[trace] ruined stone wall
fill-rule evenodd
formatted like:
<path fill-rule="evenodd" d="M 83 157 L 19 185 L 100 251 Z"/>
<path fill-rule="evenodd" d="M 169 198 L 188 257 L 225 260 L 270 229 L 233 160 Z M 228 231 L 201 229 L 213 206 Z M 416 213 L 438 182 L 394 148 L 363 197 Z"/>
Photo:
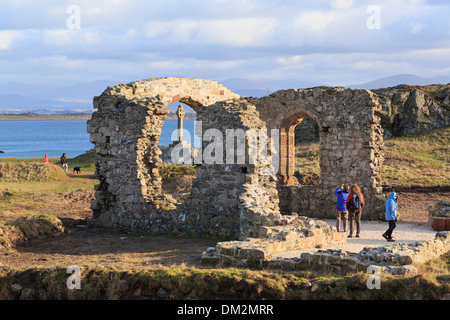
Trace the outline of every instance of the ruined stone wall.
<path fill-rule="evenodd" d="M 189 104 L 194 110 L 199 110 L 204 106 L 226 99 L 231 99 L 240 97 L 214 81 L 198 79 L 172 78 L 157 78 L 134 82 L 126 85 L 122 84 L 114 87 L 109 87 L 98 97 L 94 97 L 94 106 L 97 110 L 93 114 L 87 125 L 90 136 L 90 141 L 94 143 L 97 159 L 96 174 L 100 182 L 96 187 L 95 200 L 92 204 L 93 216 L 102 226 L 110 228 L 121 228 L 131 230 L 147 230 L 153 232 L 167 232 L 183 229 L 194 229 L 184 226 L 188 223 L 185 211 L 177 212 L 173 198 L 161 193 L 161 180 L 158 169 L 162 164 L 160 157 L 161 152 L 158 147 L 161 131 L 166 115 L 170 111 L 165 107 L 170 103 L 178 101 Z"/>
<path fill-rule="evenodd" d="M 280 173 L 281 177 L 279 186 L 280 204 L 281 211 L 288 214 L 294 212 L 306 216 L 334 218 L 336 198 L 334 192 L 341 183 L 350 184 L 355 183 L 359 185 L 366 201 L 366 206 L 363 212 L 362 219 L 378 219 L 384 212 L 384 201 L 379 198 L 382 193 L 380 171 L 383 159 L 382 152 L 383 142 L 382 129 L 380 125 L 380 119 L 383 114 L 376 95 L 367 90 L 321 87 L 316 87 L 311 89 L 287 90 L 280 90 L 267 97 L 249 99 L 252 103 L 256 105 L 261 117 L 266 123 L 268 129 L 279 128 L 281 133 L 280 142 Z M 300 187 L 290 182 L 295 166 L 295 137 L 294 132 L 295 126 L 305 117 L 309 117 L 317 122 L 320 132 L 320 180 L 317 186 Z"/>
<path fill-rule="evenodd" d="M 313 217 L 334 217 L 336 200 L 333 192 L 340 183 L 358 183 L 367 202 L 362 219 L 375 219 L 380 212 L 377 205 L 384 206 L 384 201 L 376 199 L 381 192 L 379 173 L 381 164 L 382 132 L 379 122 L 381 108 L 375 95 L 366 90 L 321 87 L 301 90 L 283 90 L 262 98 L 242 98 L 216 82 L 202 79 L 160 78 L 139 81 L 106 89 L 101 96 L 94 98 L 94 106 L 97 110 L 87 124 L 97 156 L 96 174 L 100 181 L 96 188 L 95 200 L 92 204 L 93 217 L 102 227 L 146 231 L 154 233 L 193 232 L 243 239 L 262 236 L 266 227 L 288 224 L 297 214 Z M 198 129 L 203 139 L 203 148 L 198 153 L 201 157 L 190 196 L 184 203 L 180 204 L 170 195 L 162 193 L 159 172 L 162 162 L 158 145 L 162 127 L 168 110 L 165 106 L 176 101 L 186 103 L 198 112 L 198 120 L 203 126 Z M 306 116 L 315 120 L 320 128 L 320 157 L 321 177 L 319 185 L 307 188 L 289 185 L 295 162 L 295 127 Z M 258 150 L 275 142 L 281 147 L 265 158 L 250 162 L 250 146 L 256 145 Z M 229 129 L 254 132 L 257 138 L 246 136 L 244 140 L 228 145 L 227 138 Z M 270 171 L 270 158 L 279 158 L 280 172 Z M 236 155 L 230 163 L 227 158 L 231 150 Z M 272 136 L 271 129 L 280 134 Z M 240 163 L 237 155 L 244 157 Z M 269 139 L 263 139 L 265 131 Z M 208 154 L 211 161 L 204 158 Z M 219 140 L 221 145 L 213 144 Z"/>
<path fill-rule="evenodd" d="M 261 213 L 273 216 L 278 213 L 278 196 L 276 190 L 276 174 L 269 174 L 263 171 L 268 166 L 257 159 L 251 160 L 250 146 L 257 147 L 261 142 L 259 138 L 260 130 L 265 129 L 265 124 L 259 117 L 255 107 L 244 100 L 237 99 L 220 102 L 199 111 L 197 120 L 202 123 L 201 134 L 203 138 L 203 147 L 198 153 L 203 156 L 202 165 L 198 167 L 191 193 L 191 199 L 187 200 L 185 205 L 196 211 L 198 216 L 198 223 L 220 235 L 233 236 L 237 238 L 246 238 L 254 225 L 260 226 L 256 221 L 249 221 L 255 216 L 253 210 L 257 210 Z M 260 214 L 256 214 L 257 220 L 261 219 Z"/>

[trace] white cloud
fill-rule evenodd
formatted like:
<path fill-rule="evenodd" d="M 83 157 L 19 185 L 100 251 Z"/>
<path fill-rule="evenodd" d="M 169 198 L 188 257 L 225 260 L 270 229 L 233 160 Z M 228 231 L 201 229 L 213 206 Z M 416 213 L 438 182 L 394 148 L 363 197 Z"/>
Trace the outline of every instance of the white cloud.
<path fill-rule="evenodd" d="M 353 0 L 333 0 L 331 4 L 332 9 L 333 8 L 340 9 L 345 9 L 350 8 L 353 4 Z"/>
<path fill-rule="evenodd" d="M 417 22 L 414 22 L 410 23 L 410 28 L 411 26 L 410 32 L 414 34 L 419 33 L 425 26 L 424 24 Z"/>
<path fill-rule="evenodd" d="M 13 42 L 18 39 L 22 37 L 23 33 L 21 31 L 11 30 L 3 30 L 5 31 L 0 31 L 0 50 L 6 50 L 10 49 Z"/>
<path fill-rule="evenodd" d="M 295 20 L 294 25 L 297 29 L 301 29 L 310 30 L 314 31 L 323 30 L 328 27 L 331 23 L 335 21 L 336 17 L 335 17 L 334 13 L 329 12 L 311 11 L 312 12 L 303 13 Z"/>
<path fill-rule="evenodd" d="M 187 66 L 184 63 L 176 61 L 154 61 L 156 62 L 152 62 L 148 63 L 148 67 L 152 70 L 178 70 L 183 68 Z"/>
<path fill-rule="evenodd" d="M 297 65 L 304 61 L 304 57 L 299 55 L 294 55 L 296 56 L 281 57 L 277 58 L 276 61 L 278 63 L 281 65 L 291 66 L 293 65 Z"/>
<path fill-rule="evenodd" d="M 164 41 L 172 43 L 191 43 L 207 45 L 208 44 L 216 44 L 235 47 L 248 46 L 264 45 L 266 41 L 269 41 L 274 32 L 276 25 L 275 20 L 263 18 L 241 18 L 237 19 L 201 20 L 198 21 L 190 20 L 180 20 L 169 22 L 151 22 L 146 25 L 145 33 L 148 38 L 164 38 Z"/>
<path fill-rule="evenodd" d="M 202 25 L 198 30 L 201 41 L 212 44 L 218 44 L 234 46 L 254 46 L 263 45 L 270 40 L 273 34 L 276 23 L 272 19 L 258 18 L 240 18 L 242 19 L 230 20 L 223 20 L 209 21 Z"/>
<path fill-rule="evenodd" d="M 78 78 L 81 83 L 87 78 L 138 79 L 142 77 L 171 75 L 212 78 L 237 77 L 296 78 L 311 79 L 318 82 L 357 83 L 361 77 L 374 78 L 395 72 L 415 72 L 422 77 L 443 73 L 442 65 L 448 65 L 449 31 L 450 24 L 446 12 L 449 6 L 444 0 L 383 0 L 368 2 L 348 0 L 314 1 L 287 0 L 283 1 L 261 0 L 195 0 L 184 2 L 176 0 L 152 1 L 99 0 L 95 1 L 84 0 L 55 2 L 47 0 L 37 2 L 20 0 L 2 3 L 2 18 L 0 24 L 0 71 L 10 79 L 26 78 L 47 79 Z M 67 6 L 77 4 L 81 10 L 81 30 L 66 29 Z M 381 8 L 381 30 L 367 30 L 367 8 L 371 3 Z"/>

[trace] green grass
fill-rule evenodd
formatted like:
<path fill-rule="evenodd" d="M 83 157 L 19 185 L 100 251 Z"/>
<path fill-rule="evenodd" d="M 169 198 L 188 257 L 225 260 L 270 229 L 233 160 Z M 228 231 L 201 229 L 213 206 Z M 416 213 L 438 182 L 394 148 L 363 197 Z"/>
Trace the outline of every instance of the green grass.
<path fill-rule="evenodd" d="M 296 146 L 296 164 L 295 171 L 300 171 L 300 177 L 298 178 L 299 184 L 304 185 L 318 185 L 320 177 L 319 154 L 319 143 L 312 143 L 310 144 L 301 144 Z"/>
<path fill-rule="evenodd" d="M 0 181 L 7 182 L 25 181 L 26 182 L 43 182 L 59 180 L 64 179 L 66 175 L 62 169 L 56 165 L 40 163 L 31 161 L 27 162 L 10 162 L 6 161 L 0 161 Z"/>
<path fill-rule="evenodd" d="M 400 137 L 395 137 L 385 141 L 385 145 L 384 154 L 385 160 L 381 168 L 381 172 L 382 184 L 395 187 L 416 186 L 425 186 L 450 185 L 450 126 L 441 128 L 422 132 L 418 134 L 406 134 Z M 320 174 L 319 159 L 319 144 L 313 144 L 296 145 L 296 170 L 299 170 L 301 175 L 298 182 L 303 185 L 313 185 L 318 183 Z"/>
<path fill-rule="evenodd" d="M 333 275 L 318 271 L 298 271 L 256 270 L 229 268 L 200 269 L 183 265 L 154 268 L 137 272 L 109 268 L 82 266 L 81 290 L 67 290 L 65 281 L 67 277 L 66 270 L 55 269 L 15 270 L 11 267 L 0 268 L 0 299 L 14 298 L 10 291 L 11 284 L 18 283 L 31 291 L 25 292 L 31 299 L 123 299 L 127 297 L 137 299 L 160 299 L 156 293 L 162 289 L 167 293 L 166 299 L 182 300 L 188 298 L 202 300 L 221 299 L 276 300 L 280 299 L 311 300 L 408 300 L 418 296 L 426 300 L 438 300 L 450 291 L 450 255 L 448 254 L 440 258 L 433 260 L 418 268 L 420 274 L 413 276 L 395 276 L 385 273 L 381 273 L 381 288 L 370 290 L 367 286 L 367 280 L 371 274 L 359 273 L 343 275 Z M 311 291 L 311 285 L 315 286 L 317 290 Z"/>
<path fill-rule="evenodd" d="M 442 127 L 444 128 L 435 129 L 417 134 L 408 134 L 385 141 L 385 157 L 386 159 L 381 172 L 383 184 L 394 186 L 407 186 L 416 185 L 421 186 L 446 185 L 450 185 L 450 127 Z"/>
<path fill-rule="evenodd" d="M 73 169 L 73 167 L 80 167 L 82 171 L 86 171 L 93 172 L 95 171 L 96 157 L 94 149 L 91 149 L 83 154 L 76 157 L 72 159 L 68 159 L 68 162 L 69 170 Z"/>
<path fill-rule="evenodd" d="M 24 217 L 39 216 L 45 216 L 59 210 L 52 205 L 52 200 L 59 194 L 63 194 L 81 190 L 93 190 L 98 181 L 91 172 L 79 174 L 66 174 L 59 165 L 53 165 L 53 161 L 49 164 L 44 164 L 42 159 L 0 159 L 0 224 L 16 220 Z"/>
<path fill-rule="evenodd" d="M 192 165 L 177 165 L 165 163 L 160 167 L 159 172 L 159 174 L 163 180 L 165 180 L 169 178 L 178 176 L 183 175 L 195 175 L 196 169 L 196 167 Z"/>
<path fill-rule="evenodd" d="M 96 158 L 94 149 L 92 149 L 85 152 L 85 153 L 74 158 L 68 158 L 68 164 L 69 170 L 73 170 L 74 167 L 80 167 L 82 171 L 86 171 L 93 172 L 95 171 Z M 0 159 L 0 163 L 20 164 L 24 163 L 25 164 L 34 163 L 43 164 L 43 158 L 32 158 L 28 159 L 12 158 L 4 158 Z M 49 163 L 60 167 L 60 158 L 49 158 Z"/>

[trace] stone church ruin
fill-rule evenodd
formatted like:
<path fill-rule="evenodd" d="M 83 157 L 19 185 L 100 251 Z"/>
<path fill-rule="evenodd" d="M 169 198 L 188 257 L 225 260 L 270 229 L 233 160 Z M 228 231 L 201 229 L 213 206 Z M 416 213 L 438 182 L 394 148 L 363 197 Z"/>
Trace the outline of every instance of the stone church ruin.
<path fill-rule="evenodd" d="M 92 204 L 93 217 L 102 227 L 156 233 L 197 233 L 228 237 L 232 239 L 271 238 L 296 239 L 291 248 L 302 246 L 297 240 L 321 234 L 330 242 L 343 243 L 343 237 L 327 226 L 311 222 L 313 218 L 335 218 L 335 198 L 333 192 L 341 183 L 350 184 L 355 183 L 360 186 L 366 201 L 361 219 L 372 220 L 382 218 L 384 211 L 380 173 L 382 163 L 383 133 L 380 123 L 383 112 L 377 95 L 368 90 L 337 87 L 322 87 L 282 90 L 261 98 L 239 96 L 217 82 L 203 79 L 173 78 L 153 78 L 107 88 L 100 96 L 94 98 L 95 111 L 87 127 L 97 156 L 96 174 L 100 182 L 96 187 L 95 200 Z M 175 102 L 185 103 L 197 112 L 197 120 L 201 124 L 196 133 L 202 137 L 200 155 L 190 195 L 186 201 L 179 203 L 170 195 L 162 192 L 159 170 L 163 163 L 158 145 L 162 126 L 169 111 L 166 106 Z M 320 182 L 313 186 L 302 186 L 294 183 L 295 151 L 294 129 L 307 116 L 318 124 L 320 140 Z M 273 172 L 273 161 L 252 161 L 254 150 L 261 152 L 268 149 L 267 159 L 279 159 Z M 257 133 L 226 142 L 231 130 Z M 243 160 L 230 162 L 230 157 Z M 205 153 L 215 160 L 205 159 Z M 317 245 L 317 241 L 311 241 L 309 245 Z"/>

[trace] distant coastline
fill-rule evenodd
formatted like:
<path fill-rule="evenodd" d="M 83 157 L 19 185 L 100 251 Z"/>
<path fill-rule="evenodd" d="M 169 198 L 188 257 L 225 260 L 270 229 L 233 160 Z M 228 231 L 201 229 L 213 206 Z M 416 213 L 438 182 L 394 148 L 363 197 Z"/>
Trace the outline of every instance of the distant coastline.
<path fill-rule="evenodd" d="M 89 113 L 60 114 L 53 114 L 45 115 L 47 114 L 25 113 L 18 114 L 0 114 L 0 121 L 86 121 L 91 118 L 91 114 Z M 196 114 L 186 114 L 183 120 L 196 120 Z M 177 120 L 177 115 L 171 113 L 166 116 L 166 120 Z"/>
<path fill-rule="evenodd" d="M 28 113 L 23 113 L 19 114 L 0 114 L 0 121 L 86 121 L 91 118 L 91 114 L 87 113 L 63 114 L 52 114 L 48 115 L 44 114 Z"/>

